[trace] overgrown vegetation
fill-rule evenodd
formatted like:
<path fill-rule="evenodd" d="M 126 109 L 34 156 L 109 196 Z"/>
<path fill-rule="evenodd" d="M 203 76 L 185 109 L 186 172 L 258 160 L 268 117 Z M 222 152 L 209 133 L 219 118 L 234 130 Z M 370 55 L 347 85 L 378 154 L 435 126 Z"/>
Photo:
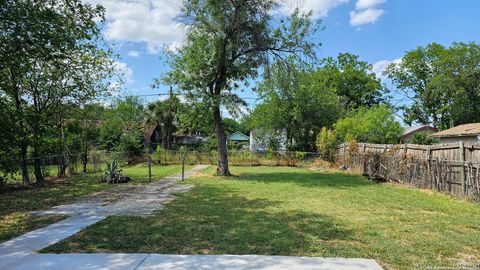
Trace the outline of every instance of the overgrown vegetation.
<path fill-rule="evenodd" d="M 190 193 L 181 194 L 161 212 L 151 218 L 121 217 L 110 217 L 66 240 L 48 248 L 48 252 L 131 252 L 182 254 L 250 254 L 371 258 L 376 260 L 386 269 L 422 269 L 433 266 L 455 266 L 459 263 L 476 263 L 480 258 L 480 208 L 476 204 L 455 200 L 445 195 L 387 184 L 376 184 L 359 176 L 292 168 L 262 168 L 236 167 L 231 170 L 236 176 L 232 178 L 212 177 L 213 169 L 208 173 L 186 182 L 196 186 Z"/>
<path fill-rule="evenodd" d="M 341 141 L 346 142 L 354 139 L 360 142 L 365 142 L 385 144 L 395 144 L 399 142 L 403 131 L 402 127 L 396 119 L 392 108 L 386 105 L 381 105 L 368 108 L 361 108 L 353 112 L 347 117 L 338 121 L 335 125 L 336 136 L 337 135 Z"/>

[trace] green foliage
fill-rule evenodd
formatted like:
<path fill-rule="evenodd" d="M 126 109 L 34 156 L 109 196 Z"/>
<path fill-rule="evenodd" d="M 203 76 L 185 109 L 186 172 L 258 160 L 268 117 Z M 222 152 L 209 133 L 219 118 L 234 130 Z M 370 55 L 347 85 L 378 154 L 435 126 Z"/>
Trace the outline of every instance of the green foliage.
<path fill-rule="evenodd" d="M 385 74 L 392 80 L 394 85 L 406 96 L 413 100 L 411 104 L 402 106 L 407 124 L 417 122 L 423 124 L 431 124 L 440 129 L 445 129 L 459 124 L 476 122 L 480 122 L 480 95 L 478 95 L 478 83 L 480 79 L 480 44 L 473 43 L 454 43 L 449 47 L 434 43 L 407 52 L 403 57 L 401 62 L 392 64 L 386 69 Z"/>
<path fill-rule="evenodd" d="M 15 158 L 18 153 L 18 149 L 16 146 L 18 138 L 18 132 L 16 129 L 17 126 L 14 118 L 8 116 L 14 115 L 12 111 L 10 111 L 14 108 L 8 106 L 8 104 L 4 97 L 0 96 L 0 164 L 0 192 L 5 184 L 8 177 L 10 177 L 17 171 L 19 163 Z"/>
<path fill-rule="evenodd" d="M 318 152 L 321 154 L 322 159 L 332 162 L 335 161 L 337 151 L 337 147 L 339 144 L 339 139 L 336 134 L 334 130 L 328 129 L 324 127 L 319 134 L 318 134 L 316 143 Z"/>
<path fill-rule="evenodd" d="M 164 159 L 165 155 L 166 152 L 162 146 L 158 145 L 156 148 L 155 152 L 153 154 L 153 159 L 157 161 L 159 165 L 160 163 L 161 165 L 161 160 Z M 164 162 L 166 163 L 166 159 Z"/>
<path fill-rule="evenodd" d="M 361 108 L 353 113 L 348 117 L 341 119 L 334 125 L 335 131 L 340 140 L 344 142 L 354 139 L 360 142 L 388 144 L 394 144 L 398 143 L 401 137 L 403 130 L 402 126 L 397 121 L 393 112 L 393 109 L 385 105 L 381 105 L 377 106 L 374 106 L 368 109 L 366 108 Z"/>
<path fill-rule="evenodd" d="M 188 27 L 185 45 L 180 49 L 170 54 L 170 61 L 171 71 L 162 79 L 165 83 L 177 85 L 186 95 L 189 100 L 206 104 L 212 115 L 217 133 L 219 156 L 218 169 L 220 174 L 229 176 L 227 157 L 226 139 L 223 131 L 220 107 L 224 106 L 234 117 L 240 114 L 240 108 L 246 106 L 246 102 L 239 97 L 236 92 L 243 86 L 248 86 L 248 82 L 259 75 L 263 66 L 267 66 L 272 59 L 284 59 L 290 55 L 299 59 L 315 59 L 314 44 L 310 38 L 318 29 L 320 23 L 313 23 L 310 19 L 310 14 L 302 14 L 297 10 L 288 18 L 282 18 L 279 22 L 271 14 L 280 6 L 275 0 L 250 0 L 246 2 L 207 0 L 203 1 L 191 0 L 184 0 L 183 5 L 183 21 Z"/>
<path fill-rule="evenodd" d="M 174 133 L 179 129 L 178 125 L 180 117 L 187 117 L 186 112 L 186 106 L 180 102 L 179 98 L 172 94 L 169 99 L 155 102 L 151 103 L 147 106 L 146 121 L 148 125 L 160 127 L 160 131 L 162 135 L 163 148 L 170 150 L 172 147 L 172 138 Z M 194 115 L 189 117 L 194 118 Z M 182 130 L 185 132 L 186 130 Z"/>
<path fill-rule="evenodd" d="M 106 117 L 100 128 L 100 143 L 105 150 L 115 150 L 127 152 L 132 152 L 136 155 L 141 147 L 143 138 L 140 131 L 144 115 L 142 103 L 138 97 L 127 97 L 124 99 L 117 99 L 109 110 L 105 113 Z"/>
<path fill-rule="evenodd" d="M 238 131 L 242 132 L 240 124 L 235 120 L 231 118 L 225 118 L 221 120 L 223 121 L 222 122 L 226 135 L 229 135 L 233 133 Z"/>
<path fill-rule="evenodd" d="M 32 146 L 35 159 L 34 171 L 37 182 L 41 185 L 44 181 L 41 170 L 40 158 L 44 140 L 64 123 L 66 113 L 74 106 L 107 94 L 109 85 L 109 79 L 114 75 L 114 70 L 111 50 L 103 40 L 100 27 L 105 10 L 100 6 L 94 6 L 79 0 L 48 0 L 44 1 L 4 0 L 0 7 L 0 95 L 8 97 L 9 105 L 16 110 L 9 117 L 17 117 L 19 130 L 19 147 L 25 150 L 28 143 Z"/>
<path fill-rule="evenodd" d="M 120 138 L 119 142 L 115 149 L 117 152 L 121 152 L 122 153 L 127 157 L 131 159 L 132 158 L 142 156 L 144 152 L 144 146 L 142 141 L 143 137 L 141 131 L 139 130 L 130 130 L 132 131 L 127 131 L 122 134 Z"/>
<path fill-rule="evenodd" d="M 271 67 L 270 73 L 259 86 L 258 90 L 259 94 L 262 98 L 262 103 L 256 106 L 252 116 L 251 125 L 261 129 L 273 131 L 287 129 L 287 138 L 293 138 L 296 144 L 296 149 L 311 151 L 315 150 L 315 144 L 316 136 L 322 127 L 327 127 L 332 126 L 342 113 L 341 99 L 335 92 L 335 90 L 327 85 L 328 78 L 322 73 L 314 73 L 310 72 L 304 67 L 298 65 L 298 63 L 292 62 L 286 65 L 280 61 Z"/>
<path fill-rule="evenodd" d="M 187 148 L 185 146 L 181 146 L 179 150 L 180 155 L 182 159 L 185 159 L 187 156 L 187 152 L 188 154 Z"/>
<path fill-rule="evenodd" d="M 426 145 L 430 145 L 434 144 L 439 143 L 439 140 L 436 138 L 431 136 L 430 133 L 426 132 L 419 132 L 415 133 L 411 140 L 408 142 L 414 144 Z"/>
<path fill-rule="evenodd" d="M 322 60 L 322 65 L 316 72 L 316 77 L 320 78 L 324 77 L 328 81 L 327 85 L 334 89 L 337 94 L 342 97 L 346 108 L 350 110 L 366 106 L 369 107 L 384 102 L 384 94 L 388 91 L 382 86 L 381 82 L 372 71 L 373 66 L 367 62 L 359 60 L 359 56 L 348 53 L 340 53 L 336 59 L 329 57 Z"/>
<path fill-rule="evenodd" d="M 114 159 L 111 163 L 106 162 L 107 169 L 104 173 L 102 177 L 103 181 L 110 184 L 119 183 L 125 183 L 131 180 L 129 177 L 125 177 L 123 174 L 123 170 L 120 168 L 120 164 Z"/>

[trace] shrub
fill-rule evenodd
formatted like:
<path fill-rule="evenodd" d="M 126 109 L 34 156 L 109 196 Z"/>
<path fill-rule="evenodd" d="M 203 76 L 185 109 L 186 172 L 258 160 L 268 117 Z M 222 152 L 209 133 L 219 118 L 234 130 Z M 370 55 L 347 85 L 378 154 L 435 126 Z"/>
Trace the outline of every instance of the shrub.
<path fill-rule="evenodd" d="M 339 141 L 337 136 L 336 135 L 335 131 L 328 129 L 324 127 L 320 132 L 317 137 L 317 148 L 320 154 L 323 159 L 331 162 L 335 161 L 335 159 L 338 143 Z"/>
<path fill-rule="evenodd" d="M 430 145 L 434 144 L 439 143 L 439 140 L 436 138 L 431 136 L 429 133 L 425 132 L 416 132 L 410 141 L 410 143 L 414 144 L 425 145 Z"/>
<path fill-rule="evenodd" d="M 133 130 L 125 133 L 121 136 L 120 141 L 116 149 L 119 152 L 121 152 L 129 158 L 137 157 L 142 155 L 144 151 L 143 147 L 142 138 L 141 132 L 138 130 Z"/>
<path fill-rule="evenodd" d="M 348 117 L 339 120 L 334 126 L 337 135 L 343 143 L 352 139 L 362 142 L 385 144 L 397 144 L 399 141 L 403 132 L 403 129 L 400 124 L 395 118 L 393 109 L 385 105 L 382 105 L 369 108 L 361 108 Z"/>
<path fill-rule="evenodd" d="M 158 145 L 156 148 L 156 149 L 152 156 L 155 161 L 159 164 L 161 164 L 162 157 L 163 158 L 165 158 L 165 151 L 162 146 Z M 166 165 L 166 160 L 164 160 L 164 161 Z"/>
<path fill-rule="evenodd" d="M 127 182 L 131 180 L 129 177 L 125 177 L 123 174 L 122 170 L 119 165 L 119 163 L 115 160 L 114 160 L 110 163 L 106 163 L 107 167 L 107 171 L 105 171 L 102 177 L 102 181 L 109 183 L 123 183 Z"/>

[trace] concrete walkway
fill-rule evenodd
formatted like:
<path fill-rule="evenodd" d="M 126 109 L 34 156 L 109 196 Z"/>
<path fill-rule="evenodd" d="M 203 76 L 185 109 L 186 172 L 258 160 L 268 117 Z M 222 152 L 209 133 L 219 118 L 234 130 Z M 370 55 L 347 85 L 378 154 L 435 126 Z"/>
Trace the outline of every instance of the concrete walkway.
<path fill-rule="evenodd" d="M 0 270 L 21 269 L 29 270 L 58 269 L 81 270 L 99 269 L 110 270 L 184 269 L 258 269 L 341 270 L 379 270 L 383 269 L 373 260 L 359 259 L 306 257 L 267 256 L 251 255 L 173 255 L 151 254 L 108 254 L 104 253 L 92 254 L 40 254 L 36 252 L 75 234 L 84 228 L 96 223 L 111 215 L 125 215 L 146 216 L 153 215 L 155 211 L 163 208 L 165 204 L 174 199 L 174 193 L 189 191 L 191 186 L 177 184 L 182 175 L 173 175 L 153 184 L 120 187 L 121 191 L 117 193 L 117 199 L 112 201 L 110 196 L 101 195 L 84 198 L 76 203 L 58 206 L 33 213 L 39 215 L 62 214 L 71 216 L 66 219 L 41 229 L 36 230 L 0 244 Z M 186 173 L 186 178 L 202 170 L 208 166 L 196 166 Z"/>
<path fill-rule="evenodd" d="M 34 254 L 1 269 L 10 270 L 45 270 L 49 269 L 82 270 L 154 270 L 162 269 L 189 270 L 195 269 L 238 270 L 250 270 L 254 269 L 271 270 L 383 270 L 374 260 L 358 259 L 303 257 L 270 256 L 250 255 L 172 255 L 150 254 L 101 254 Z"/>

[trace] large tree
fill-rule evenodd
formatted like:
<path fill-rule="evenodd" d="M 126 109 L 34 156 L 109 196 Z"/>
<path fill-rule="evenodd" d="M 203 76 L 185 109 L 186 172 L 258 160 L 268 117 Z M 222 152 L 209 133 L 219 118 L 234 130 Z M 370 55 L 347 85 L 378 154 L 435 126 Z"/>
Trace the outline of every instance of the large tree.
<path fill-rule="evenodd" d="M 46 131 L 53 123 L 54 116 L 60 113 L 64 114 L 68 104 L 80 104 L 95 97 L 106 89 L 106 80 L 113 72 L 110 50 L 103 43 L 99 24 L 103 19 L 104 8 L 97 6 L 93 6 L 78 0 L 6 0 L 1 2 L 0 15 L 0 90 L 15 107 L 20 119 L 19 123 L 22 151 L 26 144 L 30 133 L 34 160 L 34 169 L 36 181 L 41 184 L 44 180 L 41 169 L 40 151 Z"/>
<path fill-rule="evenodd" d="M 255 77 L 262 71 L 258 69 L 268 63 L 271 58 L 284 58 L 288 55 L 305 56 L 314 57 L 313 48 L 315 44 L 310 41 L 309 36 L 318 29 L 318 24 L 312 24 L 309 18 L 309 14 L 300 14 L 297 9 L 290 17 L 279 20 L 272 15 L 278 7 L 277 1 L 271 0 L 230 0 L 226 1 L 208 0 L 183 0 L 183 21 L 187 26 L 186 44 L 176 53 L 172 56 L 171 63 L 172 71 L 167 74 L 165 82 L 177 84 L 181 90 L 186 91 L 189 96 L 199 99 L 208 104 L 214 119 L 219 157 L 217 169 L 217 173 L 221 175 L 229 175 L 227 147 L 225 133 L 222 123 L 221 110 L 223 106 L 232 110 L 245 103 L 235 93 L 239 86 L 239 82 L 246 83 L 249 78 Z"/>
<path fill-rule="evenodd" d="M 443 129 L 459 124 L 480 121 L 480 76 L 480 45 L 473 43 L 454 43 L 449 48 L 439 44 L 433 43 L 423 47 L 419 47 L 406 53 L 400 63 L 392 64 L 386 69 L 385 73 L 392 81 L 396 88 L 410 101 L 402 107 L 407 125 L 415 122 L 423 124 L 431 124 L 436 127 Z"/>
<path fill-rule="evenodd" d="M 329 84 L 330 77 L 324 73 L 312 72 L 310 68 L 300 66 L 293 62 L 286 64 L 282 62 L 278 62 L 271 66 L 270 74 L 259 84 L 258 91 L 262 101 L 255 109 L 252 115 L 253 125 L 258 128 L 272 132 L 285 130 L 291 147 L 298 150 L 307 151 L 315 151 L 315 138 L 322 127 L 331 127 L 336 120 L 340 117 L 342 112 L 341 97 L 336 94 L 336 89 Z"/>
<path fill-rule="evenodd" d="M 382 103 L 384 100 L 384 95 L 387 91 L 387 90 L 373 72 L 373 66 L 367 62 L 359 60 L 359 56 L 348 53 L 340 53 L 336 59 L 330 57 L 323 59 L 321 67 L 317 69 L 316 73 L 324 73 L 319 75 L 319 77 L 328 77 L 328 85 L 335 90 L 338 95 L 342 96 L 347 109 L 357 109 L 364 106 L 371 106 Z"/>

